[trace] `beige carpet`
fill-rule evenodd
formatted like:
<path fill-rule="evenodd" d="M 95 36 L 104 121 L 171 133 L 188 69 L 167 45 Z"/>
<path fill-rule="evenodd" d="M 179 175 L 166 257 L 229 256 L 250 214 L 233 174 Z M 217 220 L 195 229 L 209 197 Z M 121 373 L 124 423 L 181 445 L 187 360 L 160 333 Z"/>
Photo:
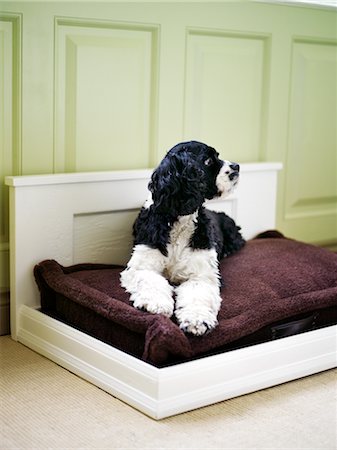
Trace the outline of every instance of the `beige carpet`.
<path fill-rule="evenodd" d="M 18 449 L 208 449 L 336 449 L 336 369 L 252 394 L 156 422 L 85 381 L 5 336 L 0 338 L 0 422 L 0 450 Z"/>

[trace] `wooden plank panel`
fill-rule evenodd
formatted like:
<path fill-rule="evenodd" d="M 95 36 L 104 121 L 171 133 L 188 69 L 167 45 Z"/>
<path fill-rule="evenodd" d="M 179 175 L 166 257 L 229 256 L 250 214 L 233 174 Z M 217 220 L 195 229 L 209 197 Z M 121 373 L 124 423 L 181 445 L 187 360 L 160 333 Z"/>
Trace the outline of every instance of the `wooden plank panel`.
<path fill-rule="evenodd" d="M 74 252 L 73 259 L 75 263 L 83 263 L 87 262 L 126 265 L 130 257 L 133 245 L 132 228 L 134 222 L 139 212 L 139 208 L 135 210 L 97 212 L 99 213 L 81 214 L 74 216 L 73 232 L 74 238 L 73 244 Z"/>

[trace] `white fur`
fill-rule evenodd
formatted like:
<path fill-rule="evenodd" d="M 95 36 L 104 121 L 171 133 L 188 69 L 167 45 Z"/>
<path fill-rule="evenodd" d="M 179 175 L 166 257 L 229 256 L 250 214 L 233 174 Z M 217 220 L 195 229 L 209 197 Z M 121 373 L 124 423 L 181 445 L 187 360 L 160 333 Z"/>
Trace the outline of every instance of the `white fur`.
<path fill-rule="evenodd" d="M 231 174 L 232 170 L 229 165 L 233 164 L 229 161 L 225 160 L 223 165 L 216 179 L 216 184 L 218 189 L 221 194 L 221 198 L 224 198 L 228 196 L 234 189 L 237 184 L 238 180 L 238 179 L 234 180 L 230 180 L 229 175 Z"/>
<path fill-rule="evenodd" d="M 136 308 L 144 309 L 151 313 L 162 314 L 168 317 L 172 316 L 174 308 L 173 292 L 173 288 L 169 283 L 167 279 L 162 276 L 164 270 L 166 265 L 166 258 L 159 250 L 150 248 L 145 245 L 136 245 L 133 252 L 126 269 L 121 274 L 121 285 L 131 294 L 130 299 Z"/>
<path fill-rule="evenodd" d="M 216 251 L 213 249 L 209 250 L 194 250 L 188 269 L 188 279 L 176 288 L 176 307 L 175 314 L 182 329 L 196 335 L 202 335 L 209 329 L 214 328 L 217 324 L 217 315 L 219 311 L 221 303 L 218 267 Z"/>
<path fill-rule="evenodd" d="M 193 214 L 179 217 L 172 227 L 170 234 L 170 242 L 167 247 L 168 255 L 166 263 L 164 275 L 173 283 L 180 283 L 188 279 L 194 269 L 189 268 L 193 258 L 192 254 L 194 250 L 189 247 L 190 238 L 194 232 L 197 221 L 197 212 Z"/>
<path fill-rule="evenodd" d="M 189 244 L 197 222 L 197 213 L 179 217 L 172 227 L 170 234 L 170 242 L 167 247 L 168 256 L 164 256 L 159 250 L 150 248 L 145 245 L 136 245 L 127 267 L 121 274 L 121 284 L 131 294 L 130 299 L 136 308 L 144 309 L 152 313 L 158 313 L 170 317 L 174 310 L 174 288 L 169 284 L 168 280 L 176 284 L 181 284 L 175 288 L 176 298 L 176 310 L 175 314 L 182 329 L 199 336 L 217 325 L 217 316 L 221 301 L 219 283 L 217 257 L 215 249 L 207 250 L 192 249 Z"/>
<path fill-rule="evenodd" d="M 149 192 L 148 197 L 143 206 L 146 209 L 150 208 L 150 207 L 153 203 L 152 195 L 151 192 Z"/>

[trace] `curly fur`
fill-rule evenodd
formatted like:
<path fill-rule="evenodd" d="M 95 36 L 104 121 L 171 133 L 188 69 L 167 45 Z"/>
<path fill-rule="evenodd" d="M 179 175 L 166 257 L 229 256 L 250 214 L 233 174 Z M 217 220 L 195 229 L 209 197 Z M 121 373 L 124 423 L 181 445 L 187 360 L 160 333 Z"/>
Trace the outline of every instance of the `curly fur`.
<path fill-rule="evenodd" d="M 199 142 L 193 141 L 179 144 L 170 150 L 152 175 L 149 185 L 150 195 L 134 224 L 134 250 L 127 267 L 121 274 L 121 284 L 131 295 L 131 300 L 135 307 L 170 317 L 174 313 L 180 326 L 184 331 L 200 335 L 216 326 L 221 301 L 220 288 L 219 263 L 220 259 L 240 249 L 245 244 L 239 229 L 232 219 L 225 214 L 208 210 L 204 205 L 205 200 L 228 195 L 238 182 L 239 172 L 239 164 L 220 160 L 215 149 Z"/>

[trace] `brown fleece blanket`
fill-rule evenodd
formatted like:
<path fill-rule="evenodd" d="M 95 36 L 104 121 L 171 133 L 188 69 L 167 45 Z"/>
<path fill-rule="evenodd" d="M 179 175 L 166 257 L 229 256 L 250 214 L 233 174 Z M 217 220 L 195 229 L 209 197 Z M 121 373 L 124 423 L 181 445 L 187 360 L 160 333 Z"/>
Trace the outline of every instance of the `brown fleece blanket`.
<path fill-rule="evenodd" d="M 200 337 L 183 334 L 173 319 L 137 310 L 129 302 L 129 296 L 120 285 L 119 279 L 121 267 L 108 265 L 82 264 L 64 268 L 54 260 L 45 260 L 35 267 L 35 277 L 41 293 L 41 305 L 42 311 L 122 350 L 156 365 L 174 363 L 228 349 L 231 342 L 244 342 L 246 336 L 258 337 L 260 332 L 270 325 L 286 319 L 302 318 L 314 311 L 313 319 L 309 321 L 313 327 L 321 310 L 326 324 L 336 322 L 337 288 L 337 255 L 324 249 L 285 238 L 277 232 L 267 232 L 248 242 L 242 250 L 221 262 L 221 271 L 225 284 L 221 293 L 223 301 L 219 315 L 219 324 L 212 332 Z"/>

